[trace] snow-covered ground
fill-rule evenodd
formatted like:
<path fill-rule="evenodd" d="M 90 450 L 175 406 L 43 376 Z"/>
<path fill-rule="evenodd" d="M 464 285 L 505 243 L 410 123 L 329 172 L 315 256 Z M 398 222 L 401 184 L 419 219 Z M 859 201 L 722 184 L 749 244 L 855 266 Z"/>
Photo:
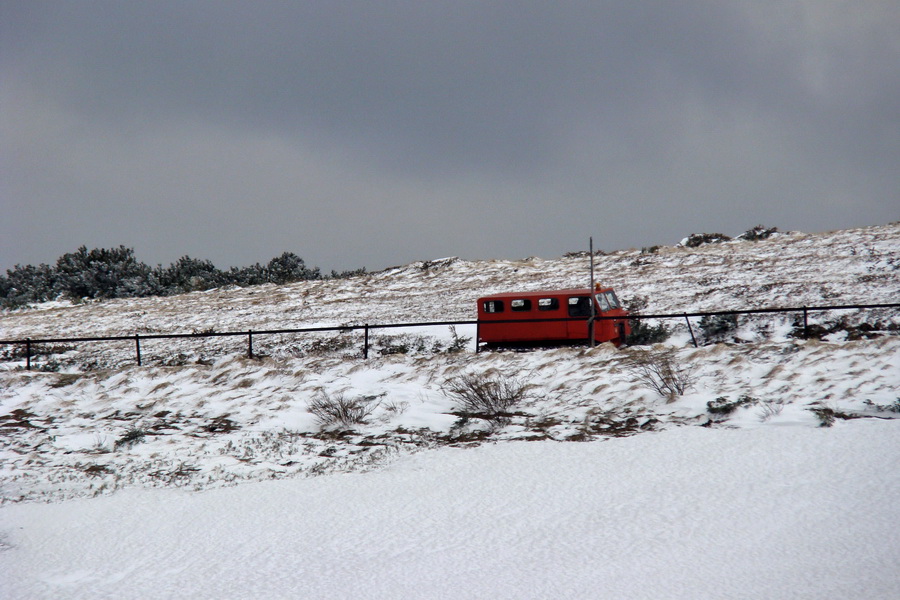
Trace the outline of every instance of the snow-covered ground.
<path fill-rule="evenodd" d="M 470 449 L 443 448 L 409 456 L 379 471 L 260 483 L 203 492 L 132 489 L 108 497 L 51 504 L 17 504 L 0 509 L 5 548 L 0 554 L 4 598 L 566 598 L 891 599 L 900 595 L 900 510 L 896 501 L 900 488 L 895 466 L 900 438 L 900 421 L 856 420 L 829 428 L 771 427 L 748 430 L 689 428 L 589 443 L 513 442 Z"/>
<path fill-rule="evenodd" d="M 670 323 L 673 336 L 653 348 L 562 348 L 522 353 L 473 353 L 472 327 L 376 332 L 370 358 L 362 359 L 358 334 L 287 335 L 253 338 L 259 358 L 246 359 L 246 339 L 220 338 L 142 342 L 144 367 L 134 366 L 134 344 L 54 345 L 35 359 L 37 371 L 25 372 L 23 357 L 5 349 L 0 362 L 0 597 L 462 597 L 893 598 L 900 594 L 896 460 L 900 444 L 900 314 L 887 310 L 811 314 L 811 322 L 832 330 L 821 340 L 795 338 L 794 315 L 747 317 L 719 343 L 693 348 L 683 320 Z M 490 262 L 437 259 L 351 279 L 80 304 L 52 303 L 0 314 L 0 339 L 266 329 L 473 318 L 476 297 L 499 291 L 584 286 L 587 256 Z M 900 297 L 900 224 L 814 235 L 789 233 L 764 241 L 614 252 L 597 258 L 598 280 L 615 286 L 625 303 L 644 298 L 647 313 L 787 306 L 897 302 Z M 469 375 L 516 386 L 522 398 L 498 416 L 464 411 L 450 389 Z M 687 385 L 683 394 L 662 395 L 642 381 L 638 364 L 649 355 L 674 367 Z M 325 427 L 309 410 L 316 401 L 352 403 L 362 412 L 358 423 Z"/>

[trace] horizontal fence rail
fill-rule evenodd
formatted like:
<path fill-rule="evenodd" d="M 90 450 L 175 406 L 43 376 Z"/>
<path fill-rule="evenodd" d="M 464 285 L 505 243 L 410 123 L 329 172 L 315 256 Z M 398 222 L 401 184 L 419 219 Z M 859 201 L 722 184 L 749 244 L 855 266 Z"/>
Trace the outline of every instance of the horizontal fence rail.
<path fill-rule="evenodd" d="M 520 319 L 500 319 L 487 321 L 471 320 L 436 321 L 406 323 L 368 324 L 238 331 L 177 333 L 169 334 L 143 334 L 104 336 L 35 338 L 0 340 L 0 345 L 24 345 L 26 349 L 26 369 L 31 370 L 32 346 L 36 344 L 114 342 L 131 341 L 135 342 L 136 362 L 140 367 L 142 363 L 140 342 L 150 340 L 206 338 L 243 336 L 247 338 L 249 358 L 254 358 L 253 337 L 266 335 L 364 331 L 363 357 L 368 358 L 369 330 L 446 326 L 517 323 L 589 321 L 591 317 L 569 317 L 563 318 Z M 689 318 L 694 317 L 787 313 L 802 314 L 804 329 L 808 329 L 808 313 L 815 312 L 887 308 L 900 308 L 900 303 L 880 303 L 876 304 L 851 304 L 828 306 L 806 306 L 782 308 L 743 309 L 652 314 L 633 314 L 626 317 L 595 315 L 593 320 L 685 319 L 695 346 L 697 345 Z M 478 343 L 476 338 L 476 353 L 478 350 Z"/>

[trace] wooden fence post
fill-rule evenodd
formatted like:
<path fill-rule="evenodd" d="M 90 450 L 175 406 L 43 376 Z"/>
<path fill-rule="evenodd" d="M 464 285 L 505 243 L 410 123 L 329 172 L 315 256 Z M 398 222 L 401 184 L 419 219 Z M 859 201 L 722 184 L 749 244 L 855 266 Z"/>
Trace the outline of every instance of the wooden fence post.
<path fill-rule="evenodd" d="M 31 369 L 31 339 L 27 337 L 26 342 L 26 368 L 29 372 Z"/>
<path fill-rule="evenodd" d="M 135 342 L 136 352 L 137 366 L 142 366 L 142 361 L 140 343 L 139 334 L 135 334 Z"/>
<path fill-rule="evenodd" d="M 248 356 L 249 360 L 254 358 L 253 347 L 253 341 L 252 330 L 248 330 Z"/>
<path fill-rule="evenodd" d="M 803 308 L 803 317 L 804 335 L 804 339 L 808 339 L 809 335 L 808 328 L 808 311 L 806 305 Z"/>
<path fill-rule="evenodd" d="M 697 348 L 698 346 L 693 330 L 688 317 L 685 313 L 684 317 L 686 321 L 691 337 L 694 347 Z"/>
<path fill-rule="evenodd" d="M 364 343 L 363 358 L 366 359 L 368 358 L 369 344 L 369 326 L 367 322 L 364 326 Z"/>

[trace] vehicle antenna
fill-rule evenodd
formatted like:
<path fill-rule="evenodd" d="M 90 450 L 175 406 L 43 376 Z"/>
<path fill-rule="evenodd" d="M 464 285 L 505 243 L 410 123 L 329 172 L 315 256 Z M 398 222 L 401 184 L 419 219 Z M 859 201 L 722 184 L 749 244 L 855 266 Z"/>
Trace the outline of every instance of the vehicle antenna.
<path fill-rule="evenodd" d="M 589 294 L 591 311 L 588 326 L 588 330 L 591 348 L 595 347 L 594 329 L 596 312 L 595 311 L 595 290 L 594 267 L 594 260 L 593 239 L 590 235 L 589 240 L 590 270 L 590 283 Z"/>

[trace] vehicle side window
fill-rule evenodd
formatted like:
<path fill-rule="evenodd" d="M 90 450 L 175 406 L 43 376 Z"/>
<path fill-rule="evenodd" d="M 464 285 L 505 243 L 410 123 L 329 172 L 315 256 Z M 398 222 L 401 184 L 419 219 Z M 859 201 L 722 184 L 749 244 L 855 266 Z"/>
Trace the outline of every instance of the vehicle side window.
<path fill-rule="evenodd" d="M 531 310 L 531 300 L 527 299 L 515 299 L 510 302 L 511 309 L 514 311 L 527 311 Z"/>
<path fill-rule="evenodd" d="M 504 304 L 502 300 L 495 300 L 493 301 L 488 301 L 484 302 L 484 312 L 489 313 L 499 313 L 504 311 Z"/>
<path fill-rule="evenodd" d="M 542 311 L 553 310 L 557 310 L 559 307 L 559 302 L 558 298 L 542 298 L 538 300 L 538 309 Z"/>
<path fill-rule="evenodd" d="M 577 296 L 568 298 L 568 313 L 570 317 L 589 317 L 591 313 L 590 296 Z"/>

